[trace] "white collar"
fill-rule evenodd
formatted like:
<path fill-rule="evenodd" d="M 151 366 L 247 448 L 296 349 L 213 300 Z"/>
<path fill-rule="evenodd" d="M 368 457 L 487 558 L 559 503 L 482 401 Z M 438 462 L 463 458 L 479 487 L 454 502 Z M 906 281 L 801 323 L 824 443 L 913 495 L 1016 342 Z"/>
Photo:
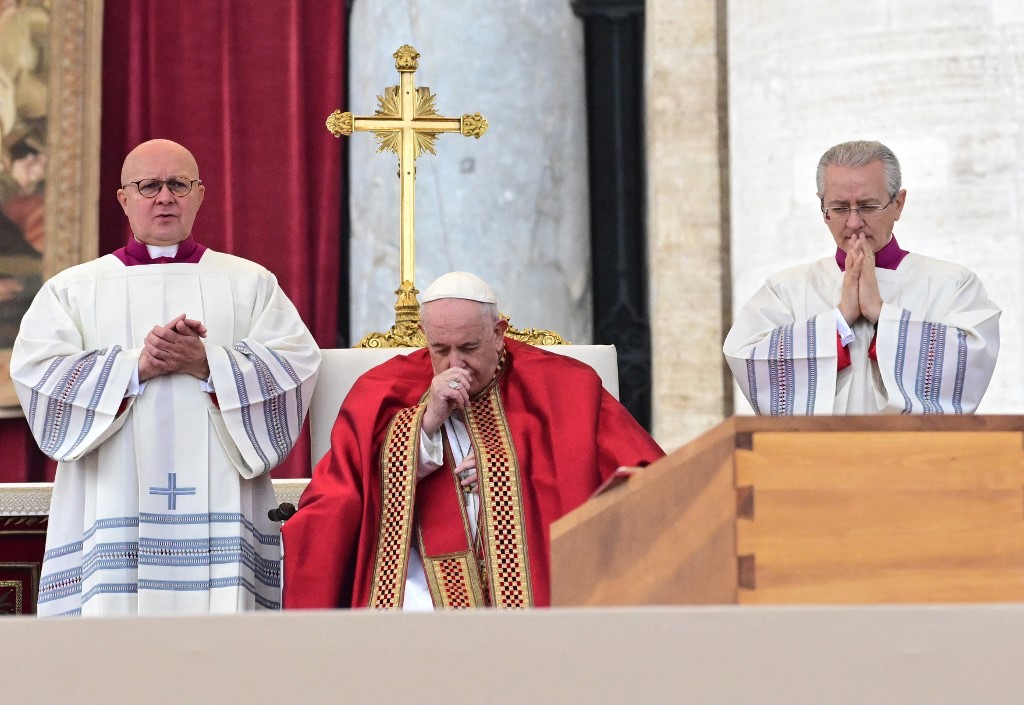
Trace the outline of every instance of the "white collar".
<path fill-rule="evenodd" d="M 147 250 L 151 258 L 155 259 L 161 257 L 174 257 L 177 253 L 180 244 L 174 243 L 176 244 L 165 246 L 157 246 L 146 244 Z"/>

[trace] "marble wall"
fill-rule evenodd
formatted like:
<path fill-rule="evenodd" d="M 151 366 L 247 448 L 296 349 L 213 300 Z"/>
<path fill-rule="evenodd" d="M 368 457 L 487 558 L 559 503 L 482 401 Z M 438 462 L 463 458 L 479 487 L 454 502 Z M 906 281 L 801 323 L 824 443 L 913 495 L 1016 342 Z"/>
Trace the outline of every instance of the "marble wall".
<path fill-rule="evenodd" d="M 728 2 L 729 110 L 733 302 L 737 308 L 777 269 L 829 254 L 835 248 L 818 212 L 814 175 L 817 159 L 830 145 L 850 139 L 878 139 L 893 149 L 901 162 L 908 202 L 894 231 L 903 248 L 963 264 L 979 274 L 993 300 L 1005 310 L 1001 322 L 1002 346 L 996 373 L 979 413 L 1024 413 L 1024 351 L 1022 295 L 1024 171 L 1024 5 L 1014 0 L 832 0 L 816 3 L 781 0 L 772 3 Z M 737 394 L 737 412 L 751 413 L 748 404 Z"/>
<path fill-rule="evenodd" d="M 416 283 L 421 290 L 438 275 L 459 268 L 487 278 L 498 294 L 500 307 L 516 327 L 553 329 L 577 344 L 591 341 L 590 261 L 582 23 L 566 2 L 523 0 L 512 2 L 422 0 L 402 4 L 380 0 L 355 0 L 351 20 L 349 112 L 371 115 L 384 88 L 400 82 L 391 54 L 402 44 L 411 44 L 421 55 L 416 81 L 436 95 L 436 107 L 445 117 L 481 112 L 491 127 L 480 140 L 449 134 L 438 137 L 436 154 L 418 158 L 416 217 Z M 349 136 L 353 296 L 350 303 L 352 343 L 369 332 L 386 330 L 394 321 L 394 291 L 399 283 L 399 185 L 395 155 L 375 153 L 377 142 L 369 133 Z"/>
<path fill-rule="evenodd" d="M 721 421 L 727 411 L 721 342 L 724 336 L 722 294 L 727 258 L 722 246 L 724 223 L 722 178 L 725 164 L 720 117 L 719 28 L 717 4 L 704 0 L 648 0 L 646 7 L 646 75 L 648 182 L 648 247 L 650 280 L 653 380 L 653 435 L 666 450 L 673 450 Z"/>

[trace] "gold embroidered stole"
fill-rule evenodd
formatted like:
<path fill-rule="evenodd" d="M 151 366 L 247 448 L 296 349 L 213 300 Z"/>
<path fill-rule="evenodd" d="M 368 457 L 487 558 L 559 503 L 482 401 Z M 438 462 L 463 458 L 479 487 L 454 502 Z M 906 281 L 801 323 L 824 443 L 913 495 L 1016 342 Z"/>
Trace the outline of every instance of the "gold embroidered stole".
<path fill-rule="evenodd" d="M 420 421 L 425 404 L 399 411 L 389 425 L 381 453 L 381 496 L 382 514 L 377 545 L 369 607 L 383 609 L 401 607 L 403 599 L 412 526 Z"/>
<path fill-rule="evenodd" d="M 518 461 L 506 419 L 496 379 L 463 410 L 466 425 L 477 459 L 477 479 L 481 502 L 477 542 L 474 550 L 459 481 L 447 466 L 451 482 L 444 481 L 444 491 L 454 493 L 461 508 L 461 521 L 466 537 L 465 550 L 433 556 L 427 554 L 421 532 L 417 530 L 417 541 L 434 604 L 440 608 L 487 606 L 514 608 L 532 606 L 533 598 L 528 559 L 525 519 Z M 425 402 L 421 406 L 399 412 L 389 426 L 381 456 L 382 478 L 382 515 L 369 607 L 374 608 L 396 608 L 402 604 L 414 520 L 415 480 L 421 420 Z M 447 521 L 457 521 L 459 517 L 451 516 Z"/>

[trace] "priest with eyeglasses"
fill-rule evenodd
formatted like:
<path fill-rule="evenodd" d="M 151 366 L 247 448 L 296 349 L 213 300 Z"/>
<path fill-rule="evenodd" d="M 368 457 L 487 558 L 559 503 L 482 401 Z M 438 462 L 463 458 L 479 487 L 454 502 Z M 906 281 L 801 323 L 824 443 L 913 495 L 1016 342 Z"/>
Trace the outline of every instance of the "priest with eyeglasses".
<path fill-rule="evenodd" d="M 999 352 L 999 307 L 990 300 L 980 279 L 965 267 L 905 250 L 892 233 L 906 202 L 898 159 L 888 147 L 872 140 L 841 143 L 825 151 L 817 166 L 817 192 L 824 221 L 836 244 L 835 254 L 773 275 L 740 310 L 722 348 L 737 383 L 758 415 L 933 414 L 974 414 L 990 382 Z"/>
<path fill-rule="evenodd" d="M 256 263 L 210 249 L 192 238 L 192 227 L 206 191 L 193 156 L 185 147 L 165 139 L 141 143 L 125 157 L 117 196 L 134 233 L 124 248 L 59 273 L 44 284 L 24 318 L 12 352 L 11 375 L 31 430 L 42 451 L 58 461 L 36 611 L 40 616 L 226 613 L 280 607 L 280 534 L 266 512 L 277 505 L 268 472 L 287 456 L 297 439 L 318 374 L 322 353 L 272 273 Z"/>

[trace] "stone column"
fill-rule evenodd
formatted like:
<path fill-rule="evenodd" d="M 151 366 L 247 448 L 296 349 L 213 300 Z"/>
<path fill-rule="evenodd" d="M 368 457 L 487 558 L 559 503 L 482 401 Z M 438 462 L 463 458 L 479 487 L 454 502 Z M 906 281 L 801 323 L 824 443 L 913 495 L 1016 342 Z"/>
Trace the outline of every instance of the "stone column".
<path fill-rule="evenodd" d="M 654 402 L 654 436 L 669 452 L 721 421 L 727 413 L 725 371 L 721 348 L 723 337 L 723 307 L 727 306 L 728 276 L 728 219 L 726 139 L 721 59 L 720 3 L 710 0 L 647 0 L 647 120 L 649 256 Z"/>

